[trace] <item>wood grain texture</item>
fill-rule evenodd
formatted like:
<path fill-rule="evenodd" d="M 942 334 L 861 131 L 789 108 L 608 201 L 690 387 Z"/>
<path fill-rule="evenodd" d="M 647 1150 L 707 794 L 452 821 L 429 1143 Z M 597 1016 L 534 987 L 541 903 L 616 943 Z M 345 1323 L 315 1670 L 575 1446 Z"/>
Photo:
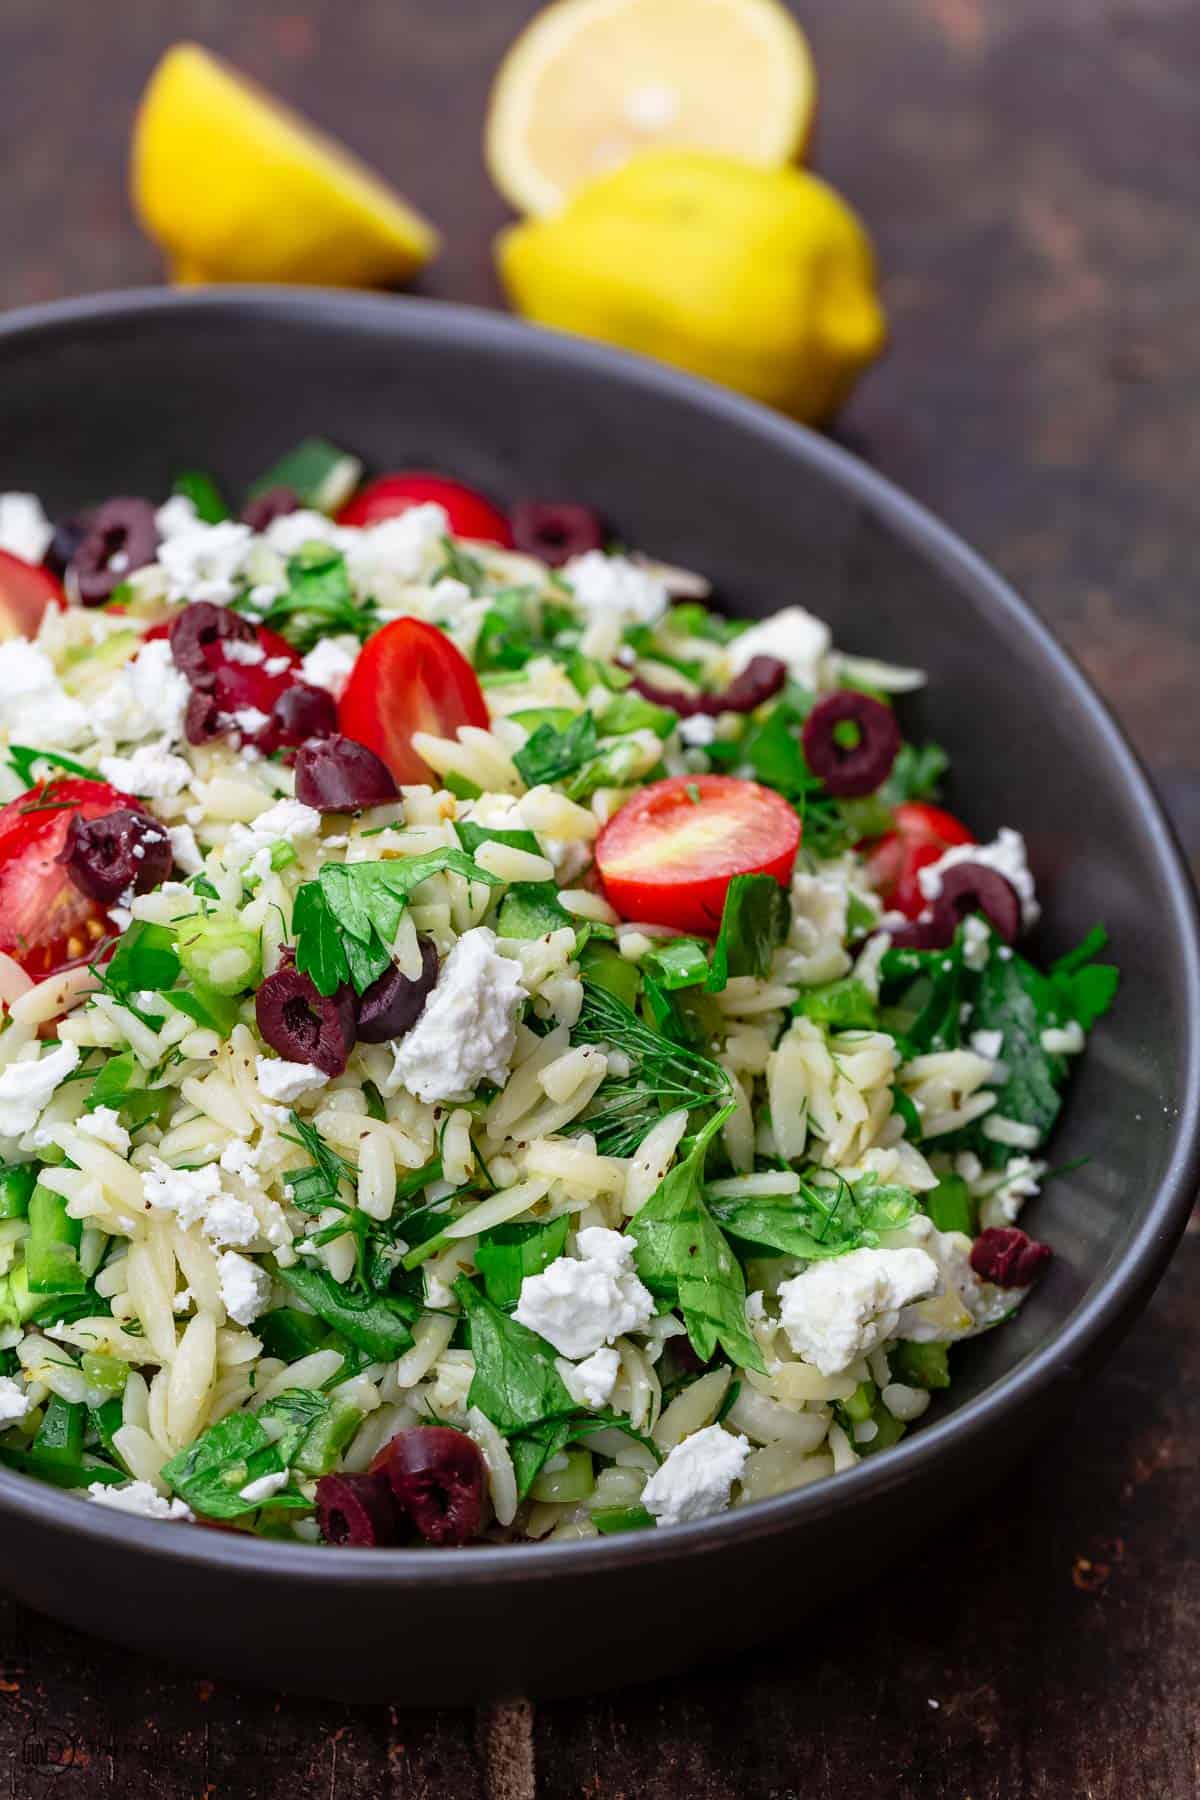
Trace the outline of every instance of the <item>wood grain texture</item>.
<path fill-rule="evenodd" d="M 1200 1573 L 1194 1517 L 1200 1378 L 1200 1240 L 1190 1235 L 1154 1303 L 1088 1401 L 1032 1464 L 938 1542 L 900 1556 L 894 1578 L 828 1617 L 794 1626 L 772 1614 L 772 1594 L 714 1593 L 714 1607 L 761 1609 L 779 1642 L 737 1665 L 604 1700 L 437 1715 L 299 1702 L 193 1679 L 0 1605 L 0 1796 L 96 1796 L 468 1800 L 850 1800 L 1185 1799 L 1200 1789 Z M 841 422 L 840 438 L 939 512 L 1015 581 L 1073 649 L 1115 706 L 1162 784 L 1192 854 L 1200 854 L 1200 646 L 1194 594 L 1200 547 L 1195 455 L 1200 417 L 1200 238 L 1194 230 L 1200 159 L 1200 12 L 1192 0 L 808 0 L 795 8 L 811 32 L 823 84 L 816 164 L 860 207 L 879 243 L 894 343 Z M 421 284 L 426 293 L 496 304 L 488 240 L 505 215 L 482 170 L 478 135 L 489 74 L 531 5 L 515 0 L 190 0 L 125 0 L 119 8 L 61 0 L 5 0 L 0 15 L 2 305 L 157 279 L 156 256 L 137 234 L 124 194 L 124 153 L 135 95 L 162 47 L 184 31 L 221 50 L 366 154 L 441 225 L 447 250 Z"/>

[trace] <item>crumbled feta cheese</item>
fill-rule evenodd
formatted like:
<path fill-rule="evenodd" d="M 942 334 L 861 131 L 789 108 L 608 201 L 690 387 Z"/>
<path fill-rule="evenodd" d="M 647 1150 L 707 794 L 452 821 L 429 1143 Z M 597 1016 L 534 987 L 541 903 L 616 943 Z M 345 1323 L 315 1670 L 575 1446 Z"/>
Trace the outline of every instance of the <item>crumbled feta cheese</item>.
<path fill-rule="evenodd" d="M 980 1226 L 984 1229 L 1010 1226 L 1016 1223 L 1025 1201 L 1036 1196 L 1040 1190 L 1040 1183 L 1048 1167 L 1046 1161 L 1036 1160 L 1026 1155 L 1017 1155 L 1007 1161 L 1001 1182 L 980 1201 Z"/>
<path fill-rule="evenodd" d="M 253 864 L 253 872 L 264 874 L 269 866 L 270 851 L 279 842 L 294 844 L 317 835 L 321 825 L 321 814 L 295 799 L 282 799 L 255 819 L 251 825 L 234 824 L 224 849 L 224 859 L 232 867 L 238 868 Z"/>
<path fill-rule="evenodd" d="M 0 644 L 0 726 L 8 731 L 10 741 L 30 743 L 40 748 L 75 748 L 90 735 L 88 715 L 82 704 L 62 691 L 53 664 L 45 652 L 24 638 L 12 638 Z"/>
<path fill-rule="evenodd" d="M 602 1347 L 576 1364 L 565 1361 L 560 1365 L 560 1373 L 568 1391 L 578 1404 L 596 1409 L 605 1407 L 611 1398 L 620 1367 L 620 1354 L 615 1348 Z"/>
<path fill-rule="evenodd" d="M 284 1470 L 266 1474 L 248 1483 L 239 1490 L 239 1498 L 254 1504 L 259 1504 L 268 1500 L 285 1487 L 289 1479 L 288 1472 Z"/>
<path fill-rule="evenodd" d="M 971 1049 L 979 1056 L 994 1063 L 1000 1057 L 1003 1049 L 1004 1035 L 1001 1030 L 977 1030 L 971 1034 L 969 1041 Z"/>
<path fill-rule="evenodd" d="M 654 1516 L 658 1526 L 678 1525 L 706 1517 L 728 1508 L 734 1483 L 740 1479 L 751 1448 L 746 1437 L 729 1433 L 719 1424 L 713 1424 L 691 1434 L 672 1449 L 643 1490 L 642 1503 Z"/>
<path fill-rule="evenodd" d="M 978 914 L 972 913 L 963 920 L 963 961 L 969 969 L 978 972 L 985 968 L 989 958 L 991 946 L 991 936 L 987 925 Z"/>
<path fill-rule="evenodd" d="M 715 741 L 717 729 L 715 719 L 710 715 L 702 713 L 683 718 L 679 725 L 679 735 L 683 744 L 689 747 L 706 747 Z"/>
<path fill-rule="evenodd" d="M 174 864 L 186 875 L 190 876 L 200 872 L 204 866 L 204 858 L 197 841 L 193 828 L 186 824 L 168 828 Z"/>
<path fill-rule="evenodd" d="M 217 1247 L 248 1245 L 260 1234 L 259 1222 L 252 1206 L 222 1191 L 220 1169 L 212 1164 L 189 1170 L 176 1170 L 158 1158 L 153 1158 L 150 1167 L 142 1176 L 143 1192 L 147 1205 L 173 1212 L 184 1229 L 198 1225 L 204 1236 Z"/>
<path fill-rule="evenodd" d="M 736 673 L 744 670 L 755 656 L 769 656 L 785 663 L 792 678 L 805 688 L 815 690 L 820 686 L 821 666 L 832 645 L 832 635 L 827 625 L 800 606 L 793 606 L 781 610 L 735 637 L 726 650 L 731 669 Z"/>
<path fill-rule="evenodd" d="M 166 579 L 166 597 L 173 602 L 207 602 L 227 606 L 238 593 L 239 578 L 253 535 L 249 527 L 239 522 L 224 521 L 213 525 L 196 522 L 164 539 L 159 546 L 158 561 Z"/>
<path fill-rule="evenodd" d="M 146 734 L 159 732 L 172 741 L 181 740 L 184 730 L 184 718 L 190 696 L 190 686 L 184 673 L 176 666 L 167 639 L 155 639 L 143 645 L 126 672 L 134 697 L 148 723 Z"/>
<path fill-rule="evenodd" d="M 669 603 L 668 589 L 660 578 L 626 558 L 595 550 L 569 560 L 561 572 L 572 588 L 576 605 L 588 616 L 619 620 L 623 624 L 653 624 L 667 611 Z"/>
<path fill-rule="evenodd" d="M 17 1422 L 26 1416 L 30 1409 L 31 1402 L 25 1389 L 17 1380 L 10 1376 L 0 1376 L 0 1425 L 7 1425 Z"/>
<path fill-rule="evenodd" d="M 191 531 L 200 521 L 193 501 L 184 494 L 174 494 L 155 511 L 155 522 L 160 540 Z"/>
<path fill-rule="evenodd" d="M 308 1063 L 258 1056 L 256 1060 L 256 1074 L 259 1090 L 267 1099 L 287 1104 L 326 1085 L 329 1078 L 326 1073 Z"/>
<path fill-rule="evenodd" d="M 129 1132 L 121 1123 L 117 1111 L 107 1106 L 99 1106 L 90 1112 L 84 1113 L 75 1124 L 81 1134 L 112 1149 L 123 1156 L 128 1154 L 131 1141 Z"/>
<path fill-rule="evenodd" d="M 1071 1021 L 1066 1026 L 1045 1028 L 1040 1035 L 1041 1048 L 1048 1054 L 1073 1055 L 1082 1053 L 1086 1045 L 1086 1038 L 1082 1025 L 1077 1021 Z"/>
<path fill-rule="evenodd" d="M 225 661 L 245 666 L 256 666 L 266 663 L 267 653 L 263 646 L 256 641 L 245 641 L 238 639 L 225 639 L 222 644 L 222 652 Z"/>
<path fill-rule="evenodd" d="M 0 1070 L 0 1138 L 18 1138 L 31 1131 L 57 1088 L 77 1066 L 80 1060 L 80 1051 L 75 1043 L 68 1041 L 37 1059 L 14 1061 Z"/>
<path fill-rule="evenodd" d="M 895 1335 L 900 1309 L 933 1292 L 938 1282 L 938 1266 L 925 1250 L 914 1248 L 879 1250 L 865 1248 L 813 1264 L 779 1287 L 781 1324 L 794 1351 L 828 1377 L 844 1372 L 857 1357 L 866 1354 Z"/>
<path fill-rule="evenodd" d="M 618 1232 L 591 1226 L 579 1232 L 576 1242 L 577 1256 L 560 1256 L 539 1274 L 524 1278 L 514 1318 L 550 1342 L 559 1353 L 574 1360 L 584 1359 L 619 1336 L 641 1328 L 654 1314 L 654 1301 L 634 1270 L 635 1241 Z"/>
<path fill-rule="evenodd" d="M 302 674 L 305 682 L 326 689 L 336 698 L 340 698 L 356 662 L 359 648 L 357 640 L 344 636 L 322 639 L 302 660 Z"/>
<path fill-rule="evenodd" d="M 291 513 L 281 515 L 270 522 L 263 536 L 266 543 L 283 557 L 291 557 L 307 544 L 317 542 L 326 543 L 344 551 L 356 535 L 337 524 L 324 514 L 310 509 L 299 509 Z"/>
<path fill-rule="evenodd" d="M 148 1481 L 134 1480 L 120 1487 L 97 1482 L 88 1486 L 87 1495 L 90 1500 L 114 1510 L 157 1520 L 190 1520 L 195 1517 L 191 1510 L 183 1501 L 176 1498 L 169 1501 L 158 1494 Z"/>
<path fill-rule="evenodd" d="M 221 1300 L 229 1317 L 242 1326 L 250 1326 L 266 1308 L 271 1295 L 271 1280 L 266 1271 L 244 1256 L 233 1250 L 225 1250 L 218 1259 L 217 1266 Z"/>
<path fill-rule="evenodd" d="M 220 1168 L 256 1185 L 259 1181 L 258 1167 L 262 1146 L 253 1146 L 245 1140 L 235 1138 L 222 1151 L 219 1160 Z"/>
<path fill-rule="evenodd" d="M 100 771 L 106 781 L 121 790 L 144 798 L 165 799 L 174 798 L 189 785 L 193 772 L 185 760 L 172 754 L 160 745 L 141 745 L 128 757 L 116 755 L 100 757 Z"/>
<path fill-rule="evenodd" d="M 416 582 L 432 573 L 436 560 L 443 560 L 443 539 L 450 533 L 450 522 L 445 510 L 437 504 L 423 504 L 352 535 L 346 551 L 348 566 L 354 586 L 369 589 L 381 575 L 402 583 Z"/>
<path fill-rule="evenodd" d="M 0 493 L 0 550 L 33 564 L 40 564 L 53 538 L 53 528 L 36 496 L 19 492 Z"/>
<path fill-rule="evenodd" d="M 517 1012 L 526 995 L 520 964 L 496 951 L 496 936 L 488 927 L 476 927 L 465 932 L 454 945 L 414 1027 L 394 1045 L 394 1063 L 387 1090 L 394 1093 L 402 1085 L 424 1102 L 468 1099 L 484 1078 L 503 1086 L 516 1043 Z"/>
<path fill-rule="evenodd" d="M 1034 879 L 1028 865 L 1025 841 L 1020 832 L 1002 827 L 993 843 L 957 845 L 945 852 L 939 860 L 918 871 L 918 881 L 922 894 L 927 901 L 935 901 L 941 892 L 943 877 L 947 870 L 962 863 L 978 864 L 995 871 L 1008 881 L 1016 892 L 1021 904 L 1022 922 L 1025 929 L 1031 928 L 1041 915 L 1036 896 Z"/>
<path fill-rule="evenodd" d="M 260 709 L 251 706 L 235 710 L 230 717 L 237 729 L 246 736 L 254 736 L 263 730 L 270 722 L 270 716 Z"/>

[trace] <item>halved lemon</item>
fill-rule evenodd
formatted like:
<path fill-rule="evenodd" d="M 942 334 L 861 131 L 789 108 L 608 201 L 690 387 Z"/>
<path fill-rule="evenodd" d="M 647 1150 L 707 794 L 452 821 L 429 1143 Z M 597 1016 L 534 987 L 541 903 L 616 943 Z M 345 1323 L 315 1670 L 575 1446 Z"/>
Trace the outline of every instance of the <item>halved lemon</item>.
<path fill-rule="evenodd" d="M 254 281 L 376 287 L 405 280 L 427 261 L 439 245 L 436 232 L 405 200 L 335 141 L 323 136 L 246 78 L 198 45 L 181 42 L 167 51 L 150 78 L 135 121 L 131 169 L 131 196 L 141 224 L 165 251 L 176 281 Z"/>
<path fill-rule="evenodd" d="M 816 99 L 815 72 L 805 36 L 779 0 L 559 0 L 537 15 L 511 48 L 494 82 L 485 134 L 485 155 L 493 181 L 518 211 L 542 215 L 558 210 L 578 186 L 655 144 L 720 151 L 770 168 L 802 156 L 810 134 Z"/>

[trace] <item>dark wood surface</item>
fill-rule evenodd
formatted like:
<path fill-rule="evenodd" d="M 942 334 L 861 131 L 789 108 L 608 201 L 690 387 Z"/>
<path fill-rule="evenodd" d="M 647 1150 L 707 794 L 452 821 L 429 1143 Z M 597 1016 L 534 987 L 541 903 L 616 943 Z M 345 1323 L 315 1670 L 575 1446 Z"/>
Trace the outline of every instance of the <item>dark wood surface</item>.
<path fill-rule="evenodd" d="M 438 1715 L 293 1701 L 192 1677 L 75 1635 L 0 1601 L 0 1800 L 42 1795 L 402 1797 L 465 1800 L 809 1800 L 1185 1799 L 1200 1790 L 1200 1582 L 1195 1515 L 1200 1373 L 1200 1243 L 1190 1235 L 1150 1309 L 1098 1385 L 1042 1456 L 936 1543 L 901 1557 L 892 1578 L 828 1617 L 786 1628 L 768 1594 L 713 1594 L 713 1606 L 755 1606 L 783 1634 L 776 1647 L 709 1673 L 600 1700 Z M 816 163 L 862 210 L 880 245 L 894 344 L 840 423 L 841 439 L 934 508 L 1017 583 L 1079 657 L 1121 716 L 1161 785 L 1193 858 L 1200 854 L 1200 632 L 1196 629 L 1200 420 L 1200 11 L 1192 0 L 803 0 L 823 86 Z M 4 0 L 0 10 L 0 305 L 157 280 L 157 257 L 137 234 L 124 195 L 124 154 L 134 97 L 161 48 L 184 30 L 227 54 L 366 154 L 440 223 L 447 249 L 420 285 L 429 294 L 497 304 L 488 240 L 505 215 L 480 165 L 479 128 L 490 71 L 531 6 L 518 0 L 121 0 Z"/>

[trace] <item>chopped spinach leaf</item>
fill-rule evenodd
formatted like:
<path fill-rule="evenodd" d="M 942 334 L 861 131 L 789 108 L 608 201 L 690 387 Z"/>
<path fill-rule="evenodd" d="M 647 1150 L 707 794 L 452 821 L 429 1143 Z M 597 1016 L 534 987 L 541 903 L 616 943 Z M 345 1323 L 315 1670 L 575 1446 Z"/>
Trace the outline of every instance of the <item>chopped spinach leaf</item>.
<path fill-rule="evenodd" d="M 743 976 L 767 977 L 770 973 L 774 951 L 785 941 L 790 926 L 791 908 L 787 892 L 775 877 L 764 873 L 734 876 L 727 890 L 719 932 L 714 947 L 708 986 L 710 991 L 722 992 L 730 978 Z"/>
<path fill-rule="evenodd" d="M 573 1412 L 577 1407 L 556 1369 L 554 1349 L 542 1338 L 508 1316 L 463 1276 L 453 1286 L 466 1316 L 475 1368 L 468 1399 L 504 1434 L 522 1432 Z"/>
<path fill-rule="evenodd" d="M 481 1235 L 475 1251 L 475 1264 L 483 1278 L 488 1299 L 501 1309 L 510 1310 L 518 1304 L 522 1283 L 526 1277 L 538 1274 L 563 1253 L 569 1222 L 567 1214 L 543 1223 L 510 1223 L 491 1228 Z"/>
<path fill-rule="evenodd" d="M 583 712 L 576 717 L 565 731 L 559 732 L 549 723 L 539 726 L 521 749 L 514 753 L 513 761 L 527 787 L 556 782 L 580 769 L 598 753 L 596 721 L 590 712 Z"/>

